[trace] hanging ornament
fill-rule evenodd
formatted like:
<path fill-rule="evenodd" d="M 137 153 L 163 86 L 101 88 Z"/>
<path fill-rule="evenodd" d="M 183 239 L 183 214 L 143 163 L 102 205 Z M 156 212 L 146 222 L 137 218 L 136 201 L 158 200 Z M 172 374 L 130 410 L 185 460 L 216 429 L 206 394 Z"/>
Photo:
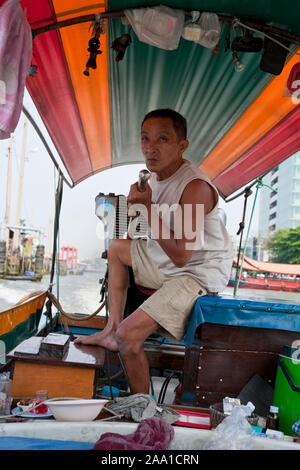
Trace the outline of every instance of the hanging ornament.
<path fill-rule="evenodd" d="M 246 67 L 245 65 L 241 63 L 237 54 L 235 51 L 232 51 L 232 54 L 234 62 L 234 67 L 236 72 L 242 72 Z"/>
<path fill-rule="evenodd" d="M 100 47 L 100 40 L 96 37 L 94 37 L 89 40 L 89 46 L 88 51 L 90 52 L 90 56 L 86 64 L 86 68 L 84 72 L 82 73 L 87 76 L 89 76 L 90 75 L 89 70 L 90 68 L 95 69 L 97 68 L 96 60 L 97 56 L 98 55 L 102 53 L 102 51 L 97 49 L 101 48 Z"/>
<path fill-rule="evenodd" d="M 88 49 L 87 49 L 90 54 L 89 58 L 86 64 L 86 68 L 83 74 L 89 77 L 89 69 L 96 69 L 97 65 L 96 60 L 98 55 L 102 54 L 102 51 L 98 49 L 100 49 L 100 39 L 99 41 L 100 34 L 104 33 L 103 29 L 104 21 L 101 17 L 101 15 L 95 15 L 95 20 L 89 28 L 94 27 L 92 32 L 93 36 L 89 41 L 88 45 L 89 45 Z"/>
<path fill-rule="evenodd" d="M 254 37 L 252 33 L 246 29 L 242 29 L 242 36 L 236 36 L 233 40 L 231 45 L 232 49 L 238 52 L 243 52 L 252 53 L 259 52 L 262 50 L 263 44 L 263 39 L 258 37 Z"/>
<path fill-rule="evenodd" d="M 123 60 L 127 47 L 131 44 L 132 40 L 130 34 L 128 33 L 117 38 L 112 42 L 112 46 L 111 46 L 114 51 L 117 52 L 116 61 L 117 62 Z"/>

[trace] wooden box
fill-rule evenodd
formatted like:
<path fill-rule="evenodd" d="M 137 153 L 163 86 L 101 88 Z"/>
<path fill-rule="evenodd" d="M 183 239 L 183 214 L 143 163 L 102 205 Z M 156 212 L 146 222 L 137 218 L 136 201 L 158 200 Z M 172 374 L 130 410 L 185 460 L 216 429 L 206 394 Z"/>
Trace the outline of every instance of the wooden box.
<path fill-rule="evenodd" d="M 15 398 L 23 398 L 35 396 L 36 390 L 47 390 L 49 398 L 56 397 L 91 398 L 95 398 L 98 377 L 102 373 L 106 358 L 106 353 L 102 347 L 94 346 L 78 345 L 70 342 L 66 354 L 61 358 L 50 356 L 44 356 L 39 354 L 42 337 L 32 337 L 22 343 L 14 350 L 9 353 L 8 358 L 13 360 L 12 395 Z M 117 359 L 116 353 L 107 352 L 110 356 L 110 360 L 115 363 Z"/>
<path fill-rule="evenodd" d="M 244 387 L 255 375 L 259 375 L 270 384 L 274 386 L 278 356 L 284 345 L 291 345 L 294 340 L 299 339 L 299 332 L 274 329 L 246 327 L 205 323 L 199 328 L 199 340 L 186 349 L 181 397 L 182 403 L 194 406 L 208 407 L 211 405 L 222 401 L 224 397 L 236 397 Z"/>

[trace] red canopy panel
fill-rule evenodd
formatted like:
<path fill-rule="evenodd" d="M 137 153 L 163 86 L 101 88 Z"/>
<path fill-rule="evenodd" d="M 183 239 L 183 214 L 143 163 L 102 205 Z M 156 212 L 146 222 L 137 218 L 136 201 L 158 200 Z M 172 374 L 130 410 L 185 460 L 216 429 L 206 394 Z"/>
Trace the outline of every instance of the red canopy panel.
<path fill-rule="evenodd" d="M 33 63 L 38 66 L 38 73 L 33 77 L 27 77 L 26 85 L 29 92 L 51 137 L 61 158 L 67 169 L 72 180 L 76 181 L 81 178 L 82 174 L 87 174 L 91 172 L 91 164 L 80 117 L 75 99 L 72 85 L 66 68 L 63 54 L 57 32 L 55 31 L 36 37 L 34 45 L 34 50 Z M 78 161 L 78 152 L 82 158 Z M 65 124 L 62 129 L 62 122 Z"/>
<path fill-rule="evenodd" d="M 83 73 L 89 54 L 87 50 L 89 40 L 91 36 L 90 25 L 88 22 L 49 32 L 34 37 L 32 64 L 37 66 L 37 72 L 33 77 L 27 76 L 26 86 L 73 184 L 76 184 L 100 170 L 111 166 L 110 134 L 106 35 L 101 36 L 102 67 L 93 73 L 91 77 L 86 77 Z M 94 0 L 87 3 L 83 0 L 45 0 L 37 2 L 33 0 L 22 0 L 21 5 L 26 12 L 29 23 L 33 30 L 46 25 L 77 16 L 104 11 L 104 5 Z"/>
<path fill-rule="evenodd" d="M 68 71 L 59 31 L 53 31 L 36 37 L 33 42 L 33 51 L 32 64 L 37 66 L 38 72 L 32 77 L 27 76 L 26 86 L 35 104 L 60 157 L 73 181 L 77 180 L 84 174 L 91 173 L 91 166 L 89 154 L 75 97 L 72 83 Z M 20 4 L 27 14 L 27 19 L 32 29 L 57 22 L 57 20 L 52 1 L 21 0 Z M 78 152 L 82 157 L 78 162 Z"/>
<path fill-rule="evenodd" d="M 300 144 L 300 104 L 293 111 L 246 152 L 234 163 L 219 176 L 213 180 L 214 183 L 225 197 L 245 185 L 250 181 L 263 174 L 299 150 Z"/>

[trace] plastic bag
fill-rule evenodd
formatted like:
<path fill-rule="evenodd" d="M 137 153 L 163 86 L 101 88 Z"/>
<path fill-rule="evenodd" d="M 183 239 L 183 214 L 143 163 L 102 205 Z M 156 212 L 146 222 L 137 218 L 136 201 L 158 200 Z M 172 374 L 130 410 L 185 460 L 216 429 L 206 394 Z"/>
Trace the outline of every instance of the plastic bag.
<path fill-rule="evenodd" d="M 221 28 L 219 20 L 217 14 L 213 13 L 203 12 L 200 17 L 198 24 L 200 26 L 201 30 L 200 38 L 196 42 L 207 48 L 211 48 L 215 47 L 218 43 L 221 35 Z"/>
<path fill-rule="evenodd" d="M 12 382 L 12 381 L 9 377 L 9 372 L 5 372 L 0 374 L 0 415 L 7 415 L 10 413 L 10 409 L 12 400 L 11 396 Z"/>
<path fill-rule="evenodd" d="M 292 430 L 296 433 L 300 435 L 300 420 L 299 420 L 295 422 L 292 427 Z"/>
<path fill-rule="evenodd" d="M 250 401 L 247 405 L 238 405 L 234 407 L 230 415 L 225 418 L 216 428 L 211 437 L 203 446 L 203 450 L 248 450 L 252 448 L 253 444 L 253 439 L 255 435 L 255 432 L 247 420 L 246 417 L 251 415 L 255 407 Z"/>
<path fill-rule="evenodd" d="M 192 20 L 189 21 L 185 23 L 183 29 L 182 33 L 182 37 L 186 40 L 197 42 L 200 39 L 203 32 L 200 25 L 197 23 L 201 14 L 197 11 L 193 11 L 191 12 L 192 16 Z"/>
<path fill-rule="evenodd" d="M 179 43 L 184 22 L 184 10 L 176 10 L 163 6 L 157 6 L 159 7 L 126 10 L 124 11 L 125 15 L 140 41 L 144 42 L 153 46 L 168 50 L 173 50 L 177 48 Z"/>

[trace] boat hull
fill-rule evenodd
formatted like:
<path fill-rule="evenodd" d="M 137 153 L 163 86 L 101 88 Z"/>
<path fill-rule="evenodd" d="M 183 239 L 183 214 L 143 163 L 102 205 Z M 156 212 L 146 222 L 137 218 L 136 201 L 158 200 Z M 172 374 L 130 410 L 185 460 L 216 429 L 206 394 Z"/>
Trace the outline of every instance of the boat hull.
<path fill-rule="evenodd" d="M 6 351 L 10 351 L 25 339 L 29 338 L 37 333 L 38 328 L 44 304 L 47 296 L 47 292 L 40 291 L 35 297 L 20 302 L 11 308 L 0 313 L 0 329 L 1 333 L 0 337 L 0 341 L 4 342 Z"/>

